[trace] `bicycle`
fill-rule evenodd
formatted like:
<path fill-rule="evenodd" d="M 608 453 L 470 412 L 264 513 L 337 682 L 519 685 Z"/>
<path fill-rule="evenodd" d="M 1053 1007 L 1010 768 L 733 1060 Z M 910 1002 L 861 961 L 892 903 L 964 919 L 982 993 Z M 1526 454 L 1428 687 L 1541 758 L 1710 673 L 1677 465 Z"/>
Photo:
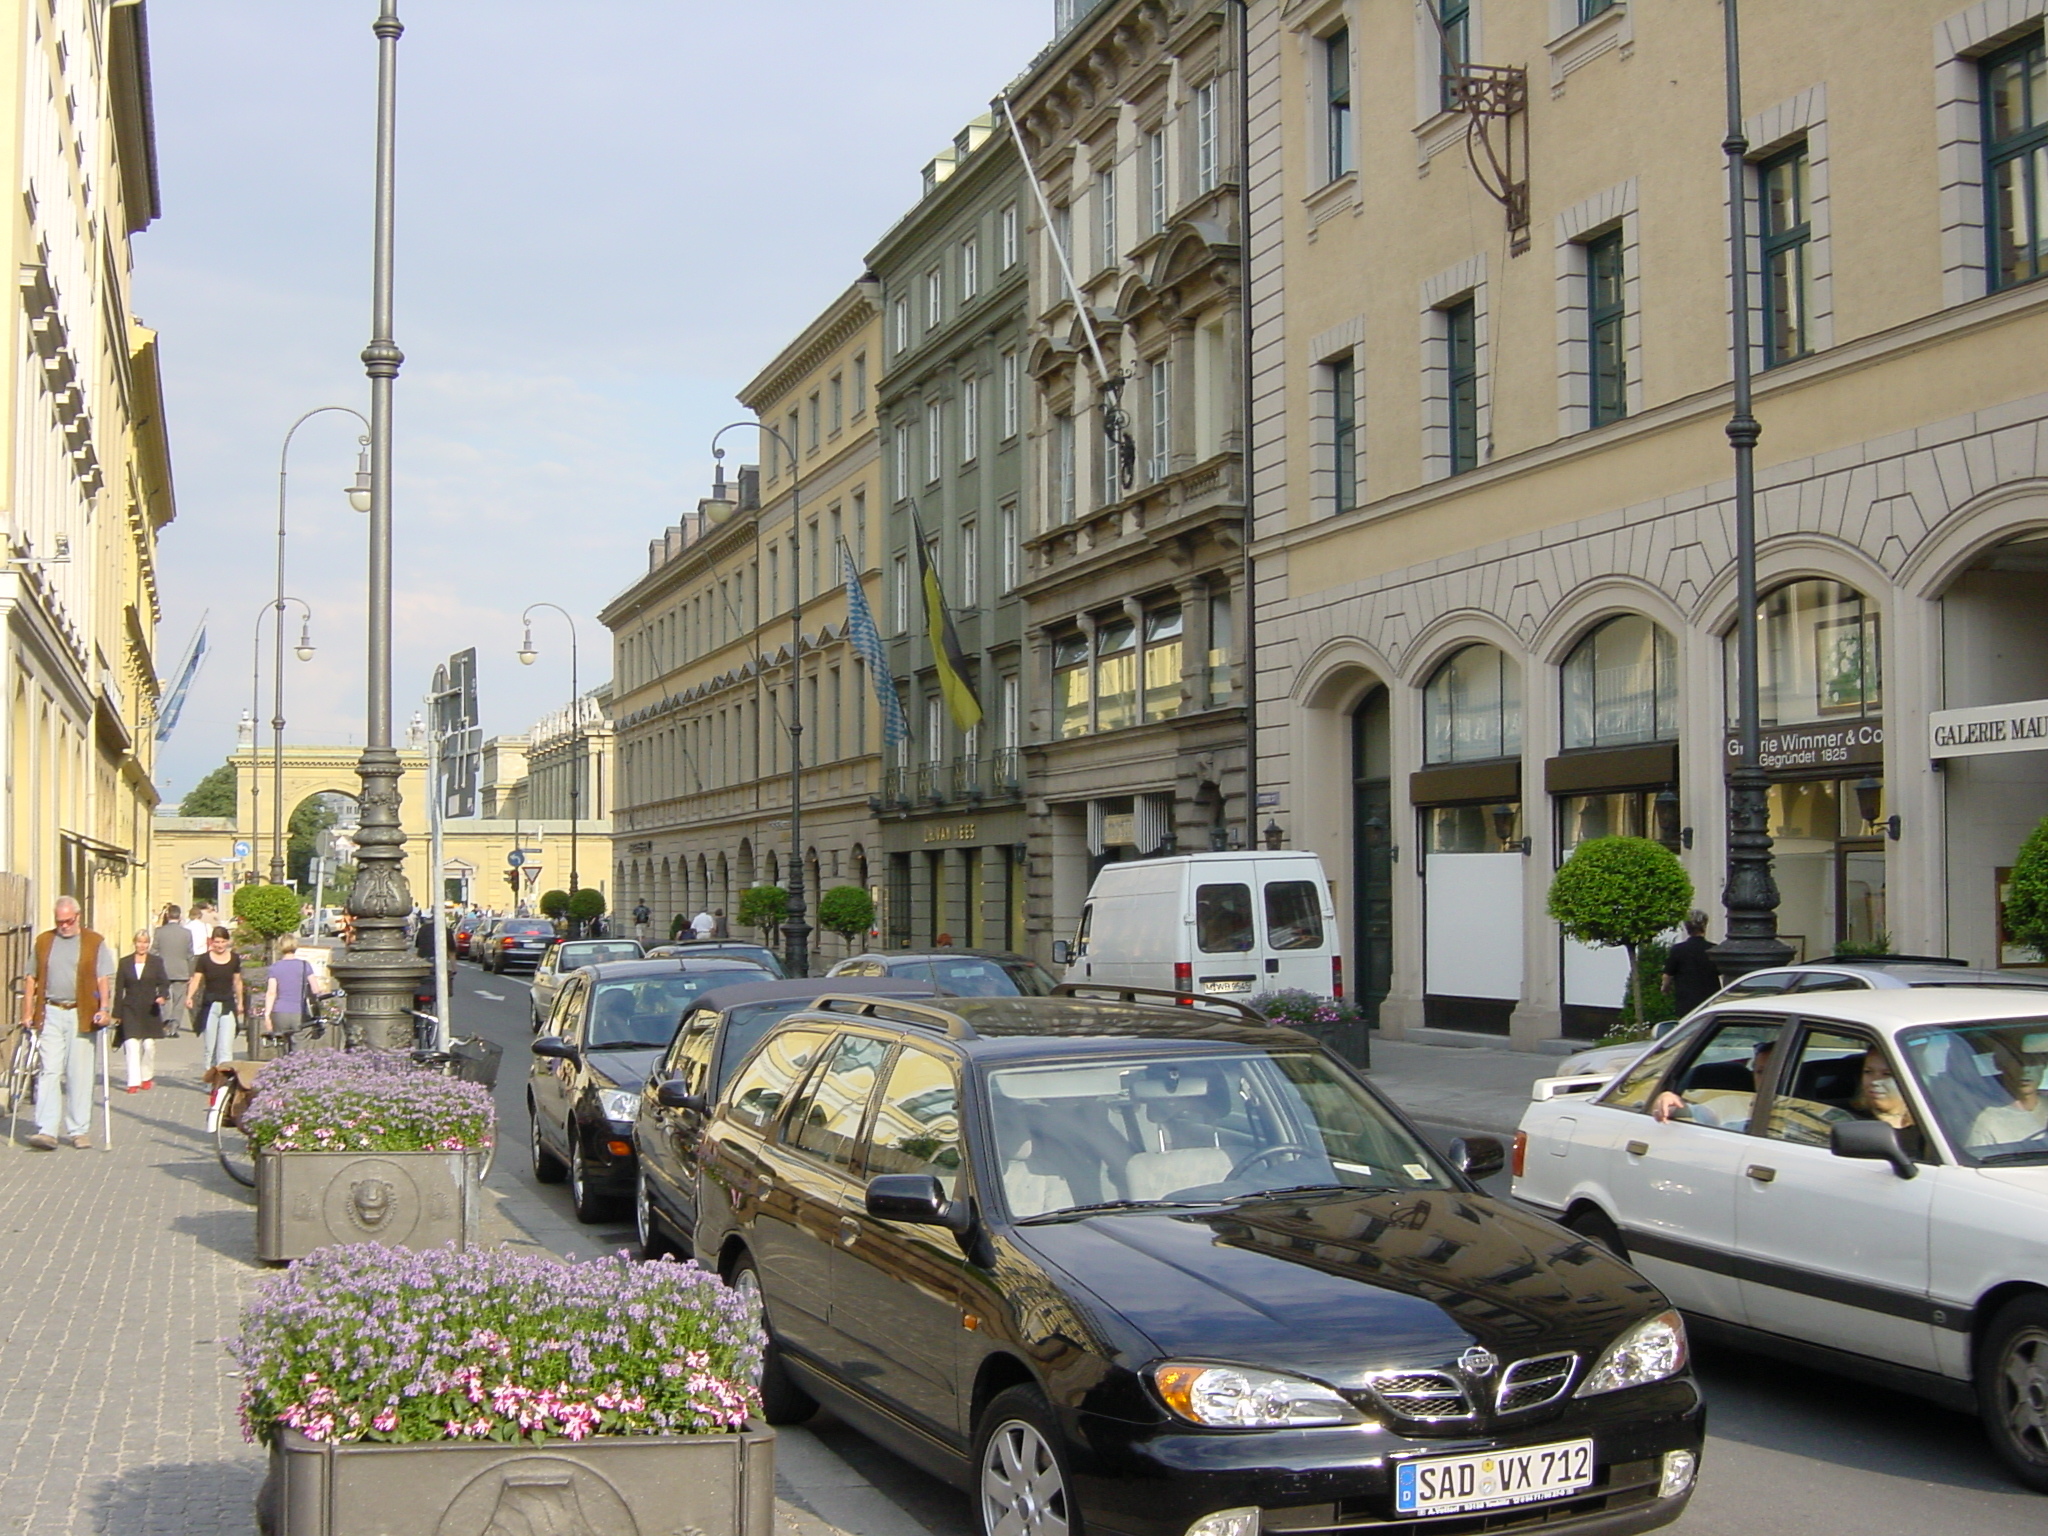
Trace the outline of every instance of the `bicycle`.
<path fill-rule="evenodd" d="M 436 1015 L 415 1008 L 413 1012 L 415 1044 L 409 1056 L 416 1064 L 441 1071 L 454 1079 L 476 1083 L 494 1094 L 503 1057 L 503 1046 L 477 1035 L 451 1037 L 446 1051 L 432 1043 L 439 1037 L 440 1021 Z M 487 1178 L 495 1160 L 496 1142 L 495 1134 L 492 1143 L 483 1150 L 483 1158 L 478 1174 L 479 1182 Z"/>
<path fill-rule="evenodd" d="M 257 1060 L 234 1060 L 209 1069 L 208 1077 L 212 1084 L 207 1107 L 207 1127 L 214 1137 L 218 1162 L 231 1179 L 245 1187 L 254 1187 L 256 1180 L 254 1151 L 240 1120 L 255 1092 L 257 1078 L 266 1062 Z M 325 1036 L 329 1019 L 317 1008 L 298 1029 L 263 1035 L 260 1005 L 252 1002 L 250 1027 L 254 1038 L 272 1043 L 277 1054 L 292 1054 L 301 1036 L 317 1040 Z"/>

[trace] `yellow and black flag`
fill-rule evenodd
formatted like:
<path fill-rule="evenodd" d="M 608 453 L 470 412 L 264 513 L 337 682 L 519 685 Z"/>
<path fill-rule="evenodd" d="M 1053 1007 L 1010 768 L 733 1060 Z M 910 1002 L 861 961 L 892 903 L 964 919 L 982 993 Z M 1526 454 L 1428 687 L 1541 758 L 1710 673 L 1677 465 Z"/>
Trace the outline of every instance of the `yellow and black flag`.
<path fill-rule="evenodd" d="M 913 503 L 911 511 L 927 634 L 930 640 L 939 689 L 957 728 L 965 732 L 982 722 L 983 710 L 966 674 L 966 661 L 945 601 L 937 570 L 932 563 L 922 522 Z"/>

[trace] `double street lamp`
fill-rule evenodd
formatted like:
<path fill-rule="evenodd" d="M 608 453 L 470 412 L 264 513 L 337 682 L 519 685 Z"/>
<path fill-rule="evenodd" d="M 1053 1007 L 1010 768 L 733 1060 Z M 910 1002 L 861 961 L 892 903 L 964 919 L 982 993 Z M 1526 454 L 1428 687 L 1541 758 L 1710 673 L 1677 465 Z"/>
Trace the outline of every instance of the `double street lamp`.
<path fill-rule="evenodd" d="M 584 740 L 581 709 L 578 633 L 573 615 L 557 604 L 543 601 L 530 604 L 522 614 L 523 638 L 517 656 L 522 665 L 532 666 L 539 654 L 533 642 L 532 613 L 545 608 L 559 615 L 568 623 L 570 638 L 571 693 L 570 717 L 572 733 L 569 800 L 571 814 L 568 892 L 572 898 L 579 890 L 578 834 L 580 823 L 581 790 L 584 768 L 582 749 Z"/>

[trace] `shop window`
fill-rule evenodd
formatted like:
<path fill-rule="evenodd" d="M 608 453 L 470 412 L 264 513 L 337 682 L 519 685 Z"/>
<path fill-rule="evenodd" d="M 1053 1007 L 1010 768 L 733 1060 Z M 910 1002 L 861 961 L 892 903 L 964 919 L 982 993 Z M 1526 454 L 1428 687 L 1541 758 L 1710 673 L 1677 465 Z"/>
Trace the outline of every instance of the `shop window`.
<path fill-rule="evenodd" d="M 1818 779 L 1772 783 L 1768 790 L 1769 831 L 1773 839 L 1773 867 L 1781 898 L 1778 914 L 1779 936 L 1793 947 L 1795 960 L 1811 960 L 1840 950 L 1844 945 L 1889 947 L 1886 901 L 1885 841 L 1881 830 L 1864 821 L 1859 798 L 1874 798 L 1882 811 L 1882 784 L 1870 778 Z"/>
<path fill-rule="evenodd" d="M 1424 688 L 1425 762 L 1432 765 L 1488 760 L 1517 755 L 1521 752 L 1521 691 L 1519 666 L 1496 647 L 1476 643 L 1459 650 L 1438 667 Z"/>
<path fill-rule="evenodd" d="M 1150 612 L 1145 615 L 1145 627 L 1143 716 L 1147 722 L 1175 717 L 1180 712 L 1182 701 L 1181 677 L 1183 660 L 1183 617 L 1181 608 L 1176 606 Z"/>
<path fill-rule="evenodd" d="M 1423 812 L 1423 846 L 1426 853 L 1497 853 L 1518 850 L 1523 835 L 1520 805 L 1512 802 L 1428 807 Z"/>
<path fill-rule="evenodd" d="M 1086 635 L 1074 634 L 1059 638 L 1054 643 L 1053 691 L 1058 735 L 1063 739 L 1087 735 L 1090 728 L 1090 684 L 1089 647 Z"/>
<path fill-rule="evenodd" d="M 1882 712 L 1879 618 L 1856 589 L 1831 580 L 1811 579 L 1791 583 L 1768 594 L 1759 604 L 1759 715 L 1764 727 L 1850 719 Z M 1737 723 L 1735 634 L 1731 630 L 1725 642 L 1730 729 Z"/>
<path fill-rule="evenodd" d="M 1582 842 L 1607 836 L 1660 837 L 1655 825 L 1654 790 L 1631 790 L 1557 796 L 1556 801 L 1558 820 L 1558 850 L 1560 858 L 1566 857 Z"/>
<path fill-rule="evenodd" d="M 1095 691 L 1097 703 L 1097 729 L 1104 731 L 1121 729 L 1134 723 L 1136 708 L 1137 655 L 1135 625 L 1127 619 L 1101 624 L 1096 637 Z"/>
<path fill-rule="evenodd" d="M 1586 635 L 1566 658 L 1562 668 L 1563 715 L 1562 732 L 1564 749 L 1608 747 L 1675 739 L 1678 732 L 1676 647 L 1670 634 L 1644 617 L 1628 615 L 1609 620 Z"/>

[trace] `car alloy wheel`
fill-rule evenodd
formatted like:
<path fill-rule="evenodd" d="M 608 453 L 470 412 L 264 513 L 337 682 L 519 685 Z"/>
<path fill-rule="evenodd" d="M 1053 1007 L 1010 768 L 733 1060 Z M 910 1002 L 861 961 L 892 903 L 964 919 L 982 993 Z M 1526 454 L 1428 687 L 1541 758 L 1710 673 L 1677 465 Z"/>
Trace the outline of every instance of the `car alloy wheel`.
<path fill-rule="evenodd" d="M 978 1508 L 983 1536 L 1072 1536 L 1078 1525 L 1072 1513 L 1062 1460 L 1054 1447 L 1050 1413 L 1036 1387 L 1018 1387 L 1000 1394 L 987 1411 L 993 1426 L 984 1439 L 978 1461 Z"/>
<path fill-rule="evenodd" d="M 592 1225 L 603 1218 L 604 1202 L 591 1191 L 585 1156 L 583 1136 L 573 1123 L 569 1127 L 570 1156 L 569 1167 L 570 1190 L 574 1212 L 580 1222 Z"/>
<path fill-rule="evenodd" d="M 2011 1303 L 1994 1318 L 1979 1357 L 1977 1374 L 1982 1416 L 1996 1448 L 2018 1478 L 2035 1491 L 2048 1493 L 2048 1299 L 2033 1295 Z"/>
<path fill-rule="evenodd" d="M 637 1170 L 636 1174 L 634 1203 L 636 1232 L 640 1257 L 649 1262 L 661 1258 L 669 1246 L 652 1208 L 650 1191 L 644 1170 Z"/>
<path fill-rule="evenodd" d="M 530 1149 L 532 1169 L 536 1181 L 545 1184 L 559 1183 L 565 1174 L 561 1161 L 546 1147 L 536 1107 L 530 1098 L 528 1106 L 530 1121 Z"/>
<path fill-rule="evenodd" d="M 772 1426 L 798 1425 L 812 1417 L 818 1408 L 816 1400 L 788 1376 L 768 1322 L 766 1306 L 753 1256 L 742 1252 L 729 1272 L 728 1284 L 740 1295 L 764 1341 L 758 1380 L 764 1420 Z"/>

